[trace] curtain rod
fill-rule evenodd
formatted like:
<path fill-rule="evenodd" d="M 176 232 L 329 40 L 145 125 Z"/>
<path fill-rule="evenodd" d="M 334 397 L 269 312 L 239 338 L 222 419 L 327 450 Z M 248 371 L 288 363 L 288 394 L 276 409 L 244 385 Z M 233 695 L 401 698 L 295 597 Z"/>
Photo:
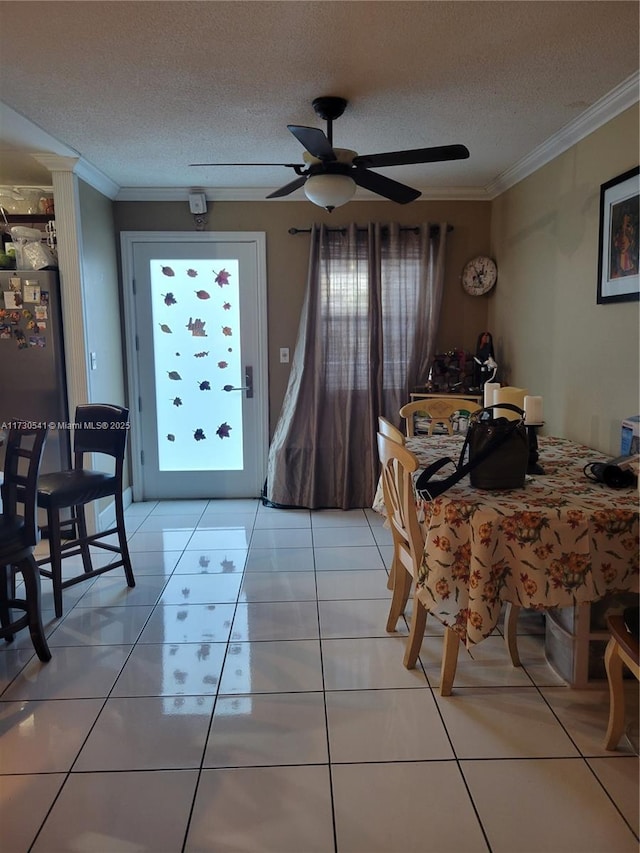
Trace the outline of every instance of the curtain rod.
<path fill-rule="evenodd" d="M 293 227 L 288 229 L 288 234 L 295 235 L 303 233 L 311 233 L 311 228 L 305 228 L 301 229 Z M 419 226 L 400 226 L 399 231 L 412 231 L 418 234 Z M 435 237 L 439 232 L 439 225 L 432 225 L 430 228 L 430 235 Z M 329 231 L 345 233 L 348 229 L 345 227 L 337 227 L 333 228 L 326 228 Z M 447 233 L 451 233 L 454 229 L 452 225 L 447 225 Z M 356 231 L 366 231 L 367 227 L 357 227 Z"/>

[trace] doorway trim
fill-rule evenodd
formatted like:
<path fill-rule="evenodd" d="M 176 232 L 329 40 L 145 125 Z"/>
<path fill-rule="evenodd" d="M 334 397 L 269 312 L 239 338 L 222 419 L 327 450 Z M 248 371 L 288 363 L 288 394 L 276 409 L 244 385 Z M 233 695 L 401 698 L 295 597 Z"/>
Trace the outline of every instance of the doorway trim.
<path fill-rule="evenodd" d="M 254 243 L 256 247 L 257 279 L 257 311 L 259 363 L 254 367 L 255 384 L 264 390 L 259 401 L 259 432 L 262 437 L 259 452 L 257 477 L 260 481 L 260 490 L 265 479 L 269 434 L 268 418 L 269 404 L 268 370 L 267 309 L 266 233 L 242 231 L 235 232 L 135 231 L 123 231 L 120 236 L 125 336 L 127 391 L 130 410 L 138 412 L 140 405 L 140 382 L 137 365 L 134 265 L 134 246 L 138 243 L 202 243 L 231 242 Z M 131 486 L 134 501 L 142 500 L 142 435 L 139 420 L 133 417 L 129 444 L 131 457 Z"/>

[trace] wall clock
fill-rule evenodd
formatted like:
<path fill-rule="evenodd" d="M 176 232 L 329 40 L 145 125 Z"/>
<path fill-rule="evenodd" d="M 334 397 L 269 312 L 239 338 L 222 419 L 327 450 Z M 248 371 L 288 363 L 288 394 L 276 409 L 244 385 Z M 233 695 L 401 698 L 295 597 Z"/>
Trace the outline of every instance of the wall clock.
<path fill-rule="evenodd" d="M 485 294 L 495 285 L 497 277 L 497 267 L 495 263 L 491 258 L 484 256 L 478 256 L 469 261 L 464 267 L 462 275 L 462 285 L 464 289 L 468 294 L 476 296 Z"/>

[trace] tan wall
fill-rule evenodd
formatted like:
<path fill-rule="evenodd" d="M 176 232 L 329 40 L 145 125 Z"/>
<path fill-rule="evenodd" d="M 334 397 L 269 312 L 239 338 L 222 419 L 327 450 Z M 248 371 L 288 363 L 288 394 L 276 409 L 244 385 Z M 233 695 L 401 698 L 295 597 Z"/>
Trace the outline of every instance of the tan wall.
<path fill-rule="evenodd" d="M 207 229 L 213 231 L 265 231 L 267 239 L 267 258 L 270 430 L 274 429 L 287 385 L 290 366 L 279 364 L 279 348 L 284 347 L 294 348 L 305 287 L 308 255 L 308 236 L 304 234 L 293 236 L 288 233 L 289 227 L 308 228 L 312 222 L 324 222 L 336 226 L 354 221 L 362 225 L 370 221 L 397 222 L 404 224 L 447 221 L 455 229 L 448 237 L 447 264 L 441 331 L 436 346 L 443 349 L 462 347 L 474 351 L 478 334 L 485 329 L 487 320 L 487 302 L 485 297 L 476 298 L 465 295 L 459 283 L 462 266 L 472 256 L 489 251 L 490 231 L 490 202 L 416 202 L 406 207 L 384 202 L 353 202 L 329 214 L 305 201 L 289 202 L 265 201 L 261 202 L 209 202 Z M 136 230 L 194 230 L 194 224 L 186 200 L 182 202 L 115 202 L 114 209 L 116 232 Z"/>
<path fill-rule="evenodd" d="M 545 433 L 567 436 L 613 456 L 620 452 L 620 420 L 639 411 L 639 302 L 596 305 L 600 185 L 638 164 L 639 138 L 639 117 L 637 104 L 498 197 L 492 207 L 492 245 L 499 269 L 498 283 L 489 300 L 489 327 L 495 330 L 496 355 L 503 379 L 544 397 Z"/>

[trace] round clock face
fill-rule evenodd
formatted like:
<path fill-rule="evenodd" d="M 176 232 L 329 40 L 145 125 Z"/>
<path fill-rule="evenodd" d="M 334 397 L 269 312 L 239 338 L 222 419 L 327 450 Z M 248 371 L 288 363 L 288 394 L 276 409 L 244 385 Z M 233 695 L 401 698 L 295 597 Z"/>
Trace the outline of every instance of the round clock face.
<path fill-rule="evenodd" d="M 462 276 L 462 284 L 465 291 L 471 295 L 482 295 L 486 293 L 495 285 L 497 277 L 497 268 L 495 262 L 489 258 L 482 255 L 471 260 L 465 265 Z"/>

